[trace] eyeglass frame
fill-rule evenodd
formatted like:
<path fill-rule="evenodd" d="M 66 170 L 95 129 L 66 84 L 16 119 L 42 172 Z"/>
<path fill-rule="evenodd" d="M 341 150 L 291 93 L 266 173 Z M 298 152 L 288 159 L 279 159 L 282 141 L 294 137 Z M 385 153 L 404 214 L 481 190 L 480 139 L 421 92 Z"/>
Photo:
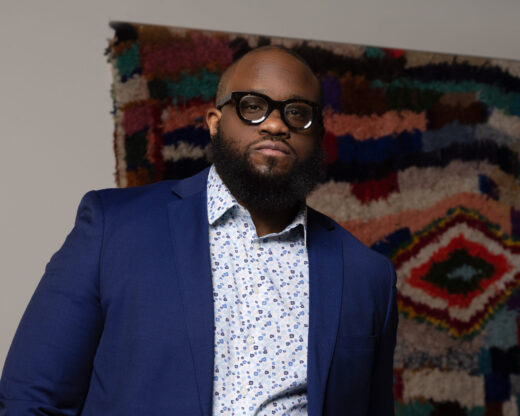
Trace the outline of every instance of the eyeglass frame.
<path fill-rule="evenodd" d="M 278 110 L 282 120 L 289 129 L 297 131 L 302 131 L 307 130 L 314 125 L 314 123 L 318 118 L 321 113 L 321 106 L 317 103 L 305 99 L 293 98 L 281 101 L 275 100 L 264 94 L 253 91 L 234 91 L 221 99 L 216 104 L 216 108 L 220 111 L 222 107 L 234 100 L 236 113 L 241 120 L 247 124 L 252 125 L 258 125 L 264 122 L 274 110 Z M 312 116 L 310 122 L 305 127 L 295 127 L 288 123 L 286 119 L 284 110 L 286 106 L 293 103 L 304 103 L 310 105 L 312 109 Z M 241 114 L 240 107 L 240 100 L 247 95 L 253 95 L 264 99 L 267 104 L 267 110 L 263 117 L 257 120 L 248 120 Z"/>

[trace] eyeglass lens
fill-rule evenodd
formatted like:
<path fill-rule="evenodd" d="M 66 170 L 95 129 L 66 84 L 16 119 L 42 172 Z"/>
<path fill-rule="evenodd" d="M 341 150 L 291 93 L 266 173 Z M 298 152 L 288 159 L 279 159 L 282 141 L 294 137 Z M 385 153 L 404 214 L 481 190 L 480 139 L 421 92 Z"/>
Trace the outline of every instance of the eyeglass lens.
<path fill-rule="evenodd" d="M 240 113 L 245 119 L 254 123 L 263 121 L 269 109 L 268 103 L 264 98 L 253 95 L 246 95 L 240 99 L 239 106 Z M 284 117 L 287 123 L 291 126 L 297 128 L 306 128 L 312 120 L 313 110 L 309 104 L 301 102 L 293 102 L 287 104 L 283 107 Z"/>

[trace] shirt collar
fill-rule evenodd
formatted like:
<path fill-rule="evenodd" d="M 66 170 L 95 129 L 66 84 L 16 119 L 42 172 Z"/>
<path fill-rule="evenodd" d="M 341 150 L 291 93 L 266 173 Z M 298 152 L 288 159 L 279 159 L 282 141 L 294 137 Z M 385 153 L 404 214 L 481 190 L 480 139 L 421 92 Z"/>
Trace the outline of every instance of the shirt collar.
<path fill-rule="evenodd" d="M 229 210 L 234 207 L 239 205 L 238 203 L 220 177 L 216 171 L 214 165 L 212 165 L 209 172 L 207 182 L 207 203 L 208 221 L 211 226 Z"/>
<path fill-rule="evenodd" d="M 207 187 L 207 205 L 208 221 L 210 225 L 214 225 L 225 213 L 235 207 L 240 207 L 240 205 L 231 193 L 218 174 L 213 164 L 208 174 Z M 290 231 L 299 226 L 303 228 L 304 241 L 306 242 L 307 230 L 307 209 L 306 204 L 302 204 L 294 219 L 282 232 L 269 234 L 261 238 L 280 235 Z"/>

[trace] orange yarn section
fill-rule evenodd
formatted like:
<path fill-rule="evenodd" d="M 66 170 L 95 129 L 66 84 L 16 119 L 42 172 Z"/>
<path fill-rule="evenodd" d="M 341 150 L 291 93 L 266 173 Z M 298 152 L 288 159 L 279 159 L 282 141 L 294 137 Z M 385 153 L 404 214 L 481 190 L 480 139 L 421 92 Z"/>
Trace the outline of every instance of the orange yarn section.
<path fill-rule="evenodd" d="M 145 185 L 150 183 L 152 176 L 148 170 L 142 167 L 138 167 L 136 171 L 127 171 L 127 186 L 129 187 Z"/>
<path fill-rule="evenodd" d="M 203 118 L 207 110 L 215 105 L 214 102 L 208 102 L 200 105 L 185 107 L 187 106 L 168 107 L 163 115 L 163 125 L 165 133 L 178 129 L 190 126 L 200 126 L 205 125 Z"/>
<path fill-rule="evenodd" d="M 337 136 L 349 134 L 357 140 L 365 140 L 383 137 L 394 134 L 399 134 L 403 132 L 412 132 L 417 129 L 422 132 L 426 131 L 427 123 L 426 112 L 417 113 L 407 110 L 399 112 L 397 111 L 389 111 L 380 115 L 375 114 L 362 116 L 340 113 L 336 113 L 329 109 L 324 110 L 324 122 L 326 130 Z"/>

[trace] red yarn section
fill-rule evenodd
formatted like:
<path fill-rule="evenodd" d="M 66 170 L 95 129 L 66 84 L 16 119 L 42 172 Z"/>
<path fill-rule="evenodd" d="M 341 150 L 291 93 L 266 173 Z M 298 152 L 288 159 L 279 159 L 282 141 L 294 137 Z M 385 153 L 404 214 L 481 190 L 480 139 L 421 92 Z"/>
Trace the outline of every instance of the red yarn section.
<path fill-rule="evenodd" d="M 144 74 L 153 74 L 162 73 L 171 75 L 190 68 L 191 70 L 203 68 L 209 69 L 211 67 L 220 69 L 224 69 L 232 63 L 233 58 L 228 39 L 224 37 L 220 37 L 204 36 L 203 34 L 195 33 L 190 38 L 186 39 L 166 34 L 164 36 L 167 43 L 159 47 L 153 43 L 143 42 L 140 43 L 140 50 L 142 58 L 142 66 Z"/>
<path fill-rule="evenodd" d="M 405 53 L 405 51 L 400 49 L 389 49 L 385 48 L 383 50 L 387 56 L 387 57 L 392 58 L 398 58 L 404 55 Z"/>
<path fill-rule="evenodd" d="M 398 370 L 394 369 L 394 396 L 397 400 L 401 400 L 403 399 L 403 395 L 404 385 L 402 378 L 402 370 Z"/>
<path fill-rule="evenodd" d="M 399 187 L 396 172 L 390 174 L 386 177 L 378 181 L 376 180 L 371 180 L 352 185 L 352 193 L 363 203 L 365 203 L 382 198 L 386 198 L 389 194 L 399 191 Z"/>
<path fill-rule="evenodd" d="M 136 106 L 132 108 L 128 108 L 124 113 L 124 115 L 122 123 L 126 136 L 129 136 L 153 124 L 153 120 L 150 116 L 149 111 L 146 105 L 142 106 Z"/>
<path fill-rule="evenodd" d="M 322 146 L 325 153 L 325 162 L 328 164 L 334 163 L 338 158 L 338 154 L 337 137 L 331 132 L 327 131 L 325 134 Z"/>

